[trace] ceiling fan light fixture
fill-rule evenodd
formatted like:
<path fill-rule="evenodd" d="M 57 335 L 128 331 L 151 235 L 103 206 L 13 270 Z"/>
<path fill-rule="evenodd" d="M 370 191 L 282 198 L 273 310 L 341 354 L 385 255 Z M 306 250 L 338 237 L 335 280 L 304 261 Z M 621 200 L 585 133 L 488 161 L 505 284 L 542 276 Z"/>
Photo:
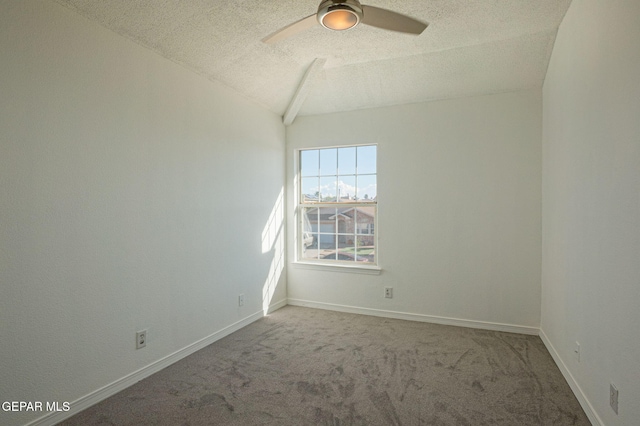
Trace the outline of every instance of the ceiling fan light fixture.
<path fill-rule="evenodd" d="M 338 31 L 349 29 L 355 27 L 360 21 L 363 15 L 360 3 L 356 0 L 325 0 L 320 4 L 317 15 L 318 22 L 325 28 Z"/>
<path fill-rule="evenodd" d="M 324 15 L 321 24 L 325 27 L 329 29 L 336 30 L 343 30 L 351 28 L 355 26 L 359 22 L 357 15 L 347 10 L 334 10 Z"/>
<path fill-rule="evenodd" d="M 274 33 L 264 38 L 263 42 L 269 44 L 277 42 L 311 28 L 319 24 L 325 28 L 336 31 L 343 31 L 355 27 L 361 23 L 370 26 L 386 30 L 417 35 L 421 34 L 429 25 L 411 17 L 389 10 L 372 6 L 362 6 L 358 0 L 321 0 L 316 14 L 310 15 L 282 28 Z"/>

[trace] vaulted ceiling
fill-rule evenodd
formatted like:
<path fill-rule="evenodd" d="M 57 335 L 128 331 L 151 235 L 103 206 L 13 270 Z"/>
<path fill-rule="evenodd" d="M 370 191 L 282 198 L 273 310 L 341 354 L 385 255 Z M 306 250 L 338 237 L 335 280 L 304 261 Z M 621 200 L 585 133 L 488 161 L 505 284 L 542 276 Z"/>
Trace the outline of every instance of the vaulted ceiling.
<path fill-rule="evenodd" d="M 275 44 L 266 44 L 260 41 L 282 27 L 316 12 L 320 0 L 54 0 L 123 36 L 212 80 L 220 81 L 277 114 L 284 114 L 306 72 L 317 57 L 326 61 L 307 85 L 308 92 L 298 114 L 307 115 L 535 88 L 542 85 L 558 27 L 571 0 L 362 0 L 364 4 L 388 9 L 411 16 L 430 25 L 419 37 L 360 25 L 348 31 L 334 32 L 318 26 Z"/>

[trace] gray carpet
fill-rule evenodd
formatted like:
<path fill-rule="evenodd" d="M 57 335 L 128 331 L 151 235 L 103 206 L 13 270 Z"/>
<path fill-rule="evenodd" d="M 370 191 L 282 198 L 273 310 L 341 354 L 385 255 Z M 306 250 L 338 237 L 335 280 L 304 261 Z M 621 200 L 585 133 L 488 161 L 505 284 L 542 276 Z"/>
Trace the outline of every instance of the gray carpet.
<path fill-rule="evenodd" d="M 398 320 L 287 306 L 65 421 L 64 425 L 439 425 L 590 425 L 589 421 L 539 337 Z"/>

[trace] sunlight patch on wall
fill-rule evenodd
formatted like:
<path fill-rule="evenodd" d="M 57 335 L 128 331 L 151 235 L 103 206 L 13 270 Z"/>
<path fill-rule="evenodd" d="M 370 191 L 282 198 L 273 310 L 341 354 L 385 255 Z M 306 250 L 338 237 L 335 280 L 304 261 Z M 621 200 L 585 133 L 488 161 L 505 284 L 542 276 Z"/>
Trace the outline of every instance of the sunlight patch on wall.
<path fill-rule="evenodd" d="M 283 203 L 284 197 L 284 188 L 282 188 L 279 194 L 262 234 L 262 250 L 263 254 L 271 251 L 273 255 L 267 276 L 263 288 L 263 311 L 265 315 L 267 314 L 279 280 L 284 268 L 284 254 L 285 250 L 284 227 L 284 207 Z"/>
<path fill-rule="evenodd" d="M 262 232 L 262 253 L 266 253 L 271 250 L 284 224 L 283 214 L 284 215 L 283 199 L 284 189 L 281 189 L 276 201 L 265 226 Z"/>

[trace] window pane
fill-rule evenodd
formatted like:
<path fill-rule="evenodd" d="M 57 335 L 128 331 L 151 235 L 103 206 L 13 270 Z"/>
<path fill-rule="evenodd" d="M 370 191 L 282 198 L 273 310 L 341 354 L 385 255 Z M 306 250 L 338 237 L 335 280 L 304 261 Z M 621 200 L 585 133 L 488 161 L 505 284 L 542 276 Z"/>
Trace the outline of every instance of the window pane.
<path fill-rule="evenodd" d="M 318 259 L 318 254 L 317 243 L 318 239 L 319 215 L 318 217 L 319 209 L 315 208 L 302 208 L 303 219 L 301 240 L 302 248 L 302 257 L 305 259 Z"/>
<path fill-rule="evenodd" d="M 319 164 L 319 150 L 306 150 L 301 152 L 300 156 L 301 170 L 301 176 L 318 176 Z"/>
<path fill-rule="evenodd" d="M 320 178 L 320 189 L 321 201 L 326 202 L 332 202 L 336 201 L 337 197 L 337 185 L 336 176 L 331 177 L 326 177 Z"/>
<path fill-rule="evenodd" d="M 358 246 L 355 261 L 359 262 L 368 263 L 375 263 L 375 250 L 373 245 L 368 246 Z"/>
<path fill-rule="evenodd" d="M 356 230 L 357 234 L 356 255 L 356 262 L 375 263 L 375 231 L 374 226 L 375 222 L 376 206 L 372 206 L 370 207 L 358 207 L 356 210 Z"/>
<path fill-rule="evenodd" d="M 318 239 L 318 234 L 314 233 L 303 234 L 302 246 L 303 244 L 302 255 L 302 259 L 309 260 L 313 260 L 318 259 L 319 252 L 317 243 Z"/>
<path fill-rule="evenodd" d="M 306 207 L 302 209 L 303 219 L 303 224 L 302 231 L 308 233 L 312 232 L 313 233 L 318 233 L 318 227 L 319 221 L 318 217 L 319 209 L 314 207 Z"/>
<path fill-rule="evenodd" d="M 320 150 L 320 175 L 324 176 L 333 175 L 337 175 L 337 151 L 336 147 L 331 149 L 324 149 Z"/>
<path fill-rule="evenodd" d="M 374 201 L 377 197 L 377 182 L 376 175 L 357 175 L 357 190 L 356 195 L 359 201 L 363 202 L 370 201 Z"/>
<path fill-rule="evenodd" d="M 354 200 L 356 193 L 356 180 L 355 176 L 338 176 L 338 183 L 339 199 L 342 201 Z"/>
<path fill-rule="evenodd" d="M 301 178 L 301 202 L 315 202 L 319 201 L 319 181 L 317 177 L 311 178 Z"/>
<path fill-rule="evenodd" d="M 321 259 L 324 256 L 335 252 L 337 241 L 336 235 L 337 213 L 337 209 L 333 208 L 325 208 L 319 208 L 319 224 L 318 228 L 319 232 L 318 237 L 318 247 L 321 251 L 319 254 Z"/>
<path fill-rule="evenodd" d="M 356 226 L 357 234 L 362 235 L 373 235 L 374 231 L 375 215 L 375 206 L 369 207 L 358 207 L 356 210 Z M 366 241 L 367 245 L 371 245 L 368 243 L 373 243 L 372 239 L 370 242 Z"/>
<path fill-rule="evenodd" d="M 339 248 L 338 253 L 337 251 L 337 256 L 335 256 L 336 259 L 342 261 L 350 261 L 352 262 L 356 260 L 355 246 L 356 245 L 352 244 L 347 246 Z"/>
<path fill-rule="evenodd" d="M 357 174 L 376 174 L 376 146 L 358 146 L 357 149 Z"/>
<path fill-rule="evenodd" d="M 339 208 L 337 217 L 338 241 L 338 248 L 349 246 L 353 246 L 355 243 L 355 234 L 354 236 L 355 223 L 353 215 L 354 211 L 353 208 Z"/>
<path fill-rule="evenodd" d="M 352 174 L 356 173 L 356 147 L 349 147 L 347 148 L 338 148 L 338 174 L 343 175 Z"/>

